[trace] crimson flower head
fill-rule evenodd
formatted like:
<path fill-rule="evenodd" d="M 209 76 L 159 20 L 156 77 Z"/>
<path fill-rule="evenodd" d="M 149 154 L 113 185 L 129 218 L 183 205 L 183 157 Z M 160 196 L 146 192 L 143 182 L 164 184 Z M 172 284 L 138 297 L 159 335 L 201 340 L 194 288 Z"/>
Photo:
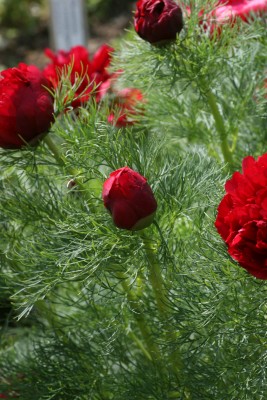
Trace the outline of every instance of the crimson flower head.
<path fill-rule="evenodd" d="M 207 13 L 203 9 L 199 14 L 200 23 L 206 31 L 208 28 L 212 37 L 214 32 L 220 33 L 224 24 L 233 25 L 237 19 L 241 19 L 245 22 L 249 22 L 254 15 L 263 16 L 267 11 L 267 0 L 218 0 L 215 4 L 213 9 Z M 190 15 L 190 8 L 187 7 L 188 14 Z"/>
<path fill-rule="evenodd" d="M 117 92 L 115 97 L 114 104 L 114 112 L 111 112 L 108 118 L 108 123 L 115 124 L 118 128 L 127 126 L 135 124 L 136 120 L 135 116 L 138 112 L 135 106 L 141 105 L 144 101 L 141 91 L 135 88 L 126 88 Z"/>
<path fill-rule="evenodd" d="M 45 76 L 50 80 L 55 88 L 57 88 L 64 73 L 68 67 L 72 67 L 70 75 L 71 84 L 74 85 L 79 78 L 80 84 L 76 91 L 74 100 L 72 103 L 73 108 L 79 107 L 83 103 L 87 102 L 91 95 L 92 90 L 97 86 L 95 94 L 97 102 L 100 100 L 99 95 L 103 83 L 111 78 L 111 74 L 107 71 L 111 61 L 111 55 L 114 49 L 107 45 L 102 45 L 91 60 L 89 57 L 89 53 L 86 47 L 80 46 L 73 47 L 70 51 L 59 50 L 56 54 L 50 49 L 46 49 L 45 53 L 51 61 L 44 69 Z"/>
<path fill-rule="evenodd" d="M 0 147 L 9 149 L 16 148 L 20 148 L 27 144 L 38 140 L 40 136 L 48 131 L 54 118 L 53 113 L 53 97 L 47 89 L 52 86 L 40 70 L 34 66 L 21 63 L 18 67 L 6 69 L 0 73 Z"/>
<path fill-rule="evenodd" d="M 139 0 L 136 5 L 137 7 L 134 18 L 134 26 L 136 31 L 141 38 L 151 43 L 156 43 L 166 41 L 175 40 L 177 34 L 182 30 L 183 26 L 182 10 L 178 4 L 173 0 Z"/>
<path fill-rule="evenodd" d="M 111 173 L 109 178 L 104 182 L 102 195 L 105 206 L 111 214 L 115 225 L 120 228 L 130 230 L 139 230 L 148 227 L 153 221 L 157 207 L 157 203 L 152 190 L 143 176 L 128 167 L 123 167 Z"/>
<path fill-rule="evenodd" d="M 242 165 L 243 173 L 235 172 L 230 180 L 227 181 L 225 186 L 226 194 L 223 198 L 218 208 L 218 214 L 216 220 L 215 225 L 219 233 L 227 245 L 229 254 L 244 268 L 251 274 L 256 277 L 262 279 L 267 279 L 267 153 L 255 160 L 251 155 L 245 158 Z"/>

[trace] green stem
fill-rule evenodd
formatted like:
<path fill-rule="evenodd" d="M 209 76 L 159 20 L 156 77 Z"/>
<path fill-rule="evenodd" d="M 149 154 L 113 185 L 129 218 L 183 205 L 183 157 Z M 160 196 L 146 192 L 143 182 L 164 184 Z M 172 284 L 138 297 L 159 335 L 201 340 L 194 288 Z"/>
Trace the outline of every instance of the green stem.
<path fill-rule="evenodd" d="M 153 360 L 150 353 L 147 350 L 140 339 L 131 331 L 129 334 L 129 335 L 132 339 L 137 345 L 141 350 L 146 357 L 149 361 L 153 361 Z"/>
<path fill-rule="evenodd" d="M 161 268 L 159 264 L 157 256 L 156 256 L 154 247 L 150 239 L 145 235 L 143 230 L 141 234 L 143 240 L 144 246 L 148 260 L 148 266 L 149 278 L 153 289 L 156 302 L 159 312 L 165 319 L 167 315 L 166 311 L 168 312 L 166 305 L 165 287 L 161 272 Z"/>
<path fill-rule="evenodd" d="M 220 113 L 215 97 L 211 90 L 206 91 L 207 100 L 209 105 L 215 121 L 215 125 L 220 137 L 221 147 L 222 152 L 225 162 L 231 165 L 233 164 L 233 160 L 232 153 L 229 146 L 227 139 L 227 133 L 222 116 Z"/>
<path fill-rule="evenodd" d="M 79 188 L 82 189 L 84 188 L 84 184 L 82 183 L 80 178 L 78 178 L 79 172 L 71 167 L 67 165 L 66 159 L 64 154 L 59 147 L 53 140 L 50 135 L 49 133 L 43 140 L 52 153 L 58 164 L 65 168 L 68 173 L 72 176 L 79 185 Z"/>
<path fill-rule="evenodd" d="M 55 159 L 58 163 L 61 166 L 66 169 L 67 173 L 73 178 L 80 192 L 83 192 L 83 194 L 88 201 L 91 201 L 93 197 L 98 197 L 99 192 L 96 192 L 96 188 L 94 185 L 90 185 L 90 181 L 85 185 L 83 182 L 83 180 L 78 171 L 67 165 L 66 159 L 64 154 L 56 144 L 51 137 L 49 133 L 48 135 L 45 136 L 43 140 L 52 153 Z M 90 206 L 93 211 L 94 207 L 91 202 Z"/>
<path fill-rule="evenodd" d="M 125 293 L 127 297 L 128 302 L 130 305 L 133 312 L 133 315 L 135 319 L 143 338 L 147 348 L 147 351 L 141 341 L 138 340 L 138 345 L 150 361 L 156 361 L 161 360 L 161 355 L 159 350 L 157 346 L 153 341 L 153 337 L 151 332 L 144 317 L 142 308 L 140 306 L 140 301 L 130 287 L 130 283 L 128 278 L 125 273 L 120 273 L 117 277 L 121 280 L 121 284 Z"/>
<path fill-rule="evenodd" d="M 66 164 L 64 159 L 63 154 L 59 149 L 57 145 L 55 144 L 50 135 L 50 133 L 43 138 L 43 142 L 45 142 L 48 148 L 49 148 L 57 162 L 62 166 L 65 166 Z"/>
<path fill-rule="evenodd" d="M 148 260 L 148 267 L 149 277 L 154 294 L 162 325 L 164 325 L 166 329 L 165 338 L 171 339 L 171 341 L 175 343 L 177 339 L 174 331 L 173 333 L 173 328 L 170 324 L 169 319 L 170 311 L 167 304 L 168 299 L 166 287 L 164 280 L 162 276 L 161 269 L 155 249 L 154 245 L 150 238 L 147 237 L 143 230 L 141 236 L 143 240 L 144 246 Z M 178 348 L 169 355 L 169 361 L 173 372 L 176 377 L 177 381 L 179 382 L 183 367 L 181 357 Z"/>

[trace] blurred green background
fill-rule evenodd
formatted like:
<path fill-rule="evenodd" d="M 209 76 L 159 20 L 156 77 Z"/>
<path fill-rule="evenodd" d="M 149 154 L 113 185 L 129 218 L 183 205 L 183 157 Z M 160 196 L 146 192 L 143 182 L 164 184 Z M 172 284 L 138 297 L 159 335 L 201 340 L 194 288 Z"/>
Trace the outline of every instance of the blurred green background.
<path fill-rule="evenodd" d="M 44 48 L 49 46 L 50 41 L 49 36 L 49 0 L 0 0 L 0 67 L 11 67 L 22 61 L 30 63 L 43 64 L 42 53 Z M 90 50 L 90 40 L 92 45 L 91 51 L 94 52 L 98 46 L 104 42 L 108 42 L 121 33 L 129 24 L 132 19 L 132 11 L 136 1 L 128 0 L 85 0 L 85 4 L 87 12 L 90 36 L 89 45 Z"/>

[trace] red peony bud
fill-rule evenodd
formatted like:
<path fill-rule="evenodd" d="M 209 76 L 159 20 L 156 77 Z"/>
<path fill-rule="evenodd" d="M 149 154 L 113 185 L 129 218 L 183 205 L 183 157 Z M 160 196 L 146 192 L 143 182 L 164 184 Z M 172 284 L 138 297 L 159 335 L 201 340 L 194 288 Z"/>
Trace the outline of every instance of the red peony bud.
<path fill-rule="evenodd" d="M 136 31 L 141 38 L 151 43 L 157 43 L 163 41 L 175 40 L 177 34 L 182 30 L 183 26 L 182 10 L 176 2 L 172 0 L 139 0 L 136 5 L 137 7 L 134 19 L 134 26 Z"/>
<path fill-rule="evenodd" d="M 246 157 L 243 161 L 243 173 L 235 172 L 230 180 L 227 181 L 225 185 L 226 193 L 221 202 L 218 208 L 218 213 L 215 224 L 216 228 L 228 247 L 228 251 L 232 258 L 239 262 L 239 264 L 255 277 L 262 279 L 267 279 L 267 153 L 256 160 L 250 156 Z"/>
<path fill-rule="evenodd" d="M 109 178 L 104 182 L 102 195 L 105 207 L 110 211 L 115 225 L 120 228 L 130 230 L 139 230 L 148 227 L 153 221 L 157 207 L 157 203 L 153 193 L 145 178 L 138 173 L 127 167 L 124 167 L 111 173 Z"/>
<path fill-rule="evenodd" d="M 37 67 L 20 63 L 18 67 L 5 70 L 0 73 L 0 147 L 5 148 L 21 148 L 26 144 L 38 139 L 38 137 L 48 131 L 53 120 L 53 97 L 46 88 L 51 86 L 49 82 Z"/>

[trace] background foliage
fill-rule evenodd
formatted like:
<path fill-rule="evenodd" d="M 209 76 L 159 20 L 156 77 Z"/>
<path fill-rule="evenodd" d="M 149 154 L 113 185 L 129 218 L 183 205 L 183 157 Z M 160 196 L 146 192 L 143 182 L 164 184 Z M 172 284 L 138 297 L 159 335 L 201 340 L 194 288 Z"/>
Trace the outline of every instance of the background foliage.
<path fill-rule="evenodd" d="M 50 45 L 49 23 L 50 13 L 50 1 L 38 0 L 0 0 L 0 69 L 13 66 L 23 61 L 27 63 L 37 63 L 41 68 L 48 61 L 44 59 L 43 53 L 44 49 Z M 85 4 L 89 28 L 90 40 L 89 45 L 93 44 L 90 52 L 95 52 L 99 41 L 109 41 L 121 33 L 131 15 L 131 11 L 134 6 L 135 1 L 125 0 L 122 2 L 115 0 L 86 0 Z M 96 39 L 97 45 L 93 43 Z"/>

